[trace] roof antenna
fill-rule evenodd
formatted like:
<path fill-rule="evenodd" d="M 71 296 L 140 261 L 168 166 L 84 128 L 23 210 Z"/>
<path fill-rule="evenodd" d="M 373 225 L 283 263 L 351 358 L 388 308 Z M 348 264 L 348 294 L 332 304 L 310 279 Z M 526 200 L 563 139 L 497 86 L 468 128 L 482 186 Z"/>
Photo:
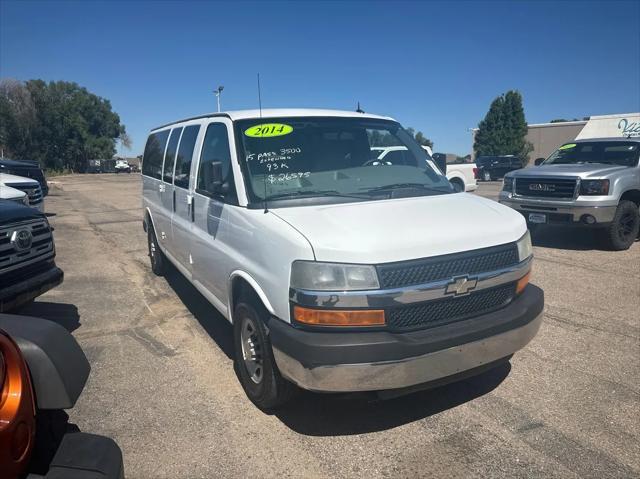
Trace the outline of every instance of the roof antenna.
<path fill-rule="evenodd" d="M 268 213 L 267 194 L 267 175 L 265 171 L 263 175 L 264 196 L 263 200 L 264 204 L 264 214 Z M 262 118 L 261 95 L 260 79 L 260 75 L 261 74 L 257 73 L 258 96 L 259 104 L 259 112 L 260 118 Z"/>
<path fill-rule="evenodd" d="M 260 76 L 260 75 L 261 74 L 257 73 L 257 77 L 258 93 L 259 106 L 260 118 L 262 118 L 261 98 Z"/>
<path fill-rule="evenodd" d="M 360 104 L 358 100 L 357 105 L 356 113 L 360 113 L 364 114 L 365 112 L 366 111 L 362 110 Z"/>

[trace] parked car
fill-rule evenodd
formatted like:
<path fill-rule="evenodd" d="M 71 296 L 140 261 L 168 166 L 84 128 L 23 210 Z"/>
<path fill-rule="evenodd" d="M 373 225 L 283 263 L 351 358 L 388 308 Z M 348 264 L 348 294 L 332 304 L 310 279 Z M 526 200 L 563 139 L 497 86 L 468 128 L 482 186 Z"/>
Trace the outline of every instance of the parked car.
<path fill-rule="evenodd" d="M 523 168 L 523 164 L 522 160 L 514 156 L 505 155 L 507 156 L 481 156 L 476 159 L 476 166 L 477 164 L 479 178 L 485 181 L 490 181 L 499 179 L 509 172 Z"/>
<path fill-rule="evenodd" d="M 37 162 L 33 161 L 18 161 L 5 158 L 0 158 L 0 173 L 12 174 L 17 176 L 30 178 L 36 180 L 40 185 L 43 197 L 48 196 L 48 185 L 43 171 Z"/>
<path fill-rule="evenodd" d="M 92 434 L 67 431 L 66 414 L 63 410 L 73 408 L 85 385 L 90 371 L 90 366 L 81 348 L 71 334 L 58 324 L 39 318 L 0 314 L 0 460 L 0 476 L 6 479 L 24 478 L 31 479 L 93 478 L 118 479 L 125 477 L 121 450 L 112 439 Z"/>
<path fill-rule="evenodd" d="M 23 191 L 28 197 L 28 205 L 36 209 L 41 212 L 44 212 L 44 197 L 40 185 L 37 181 L 30 178 L 13 175 L 12 174 L 0 173 L 0 185 Z"/>
<path fill-rule="evenodd" d="M 430 156 L 432 156 L 436 164 L 451 183 L 456 192 L 469 192 L 477 190 L 478 169 L 475 163 L 446 163 L 446 156 L 440 153 L 436 153 Z M 426 150 L 428 147 L 423 146 Z"/>
<path fill-rule="evenodd" d="M 117 173 L 121 173 L 125 172 L 127 173 L 131 173 L 131 167 L 127 161 L 125 160 L 117 160 L 115 164 L 115 172 Z"/>
<path fill-rule="evenodd" d="M 528 283 L 532 259 L 531 241 L 523 217 L 511 209 L 479 196 L 454 194 L 454 189 L 412 137 L 392 118 L 344 111 L 279 109 L 218 113 L 171 123 L 152 130 L 146 144 L 142 163 L 144 219 L 152 271 L 160 276 L 170 261 L 234 326 L 235 370 L 247 395 L 258 407 L 269 409 L 285 403 L 297 387 L 326 392 L 378 391 L 398 394 L 479 371 L 506 360 L 534 337 L 542 321 L 543 291 Z M 406 149 L 402 165 L 372 160 L 370 139 L 383 136 Z"/>
<path fill-rule="evenodd" d="M 640 138 L 599 138 L 572 141 L 561 146 L 546 159 L 536 159 L 536 166 L 509 173 L 505 178 L 503 189 L 500 195 L 500 202 L 521 212 L 531 227 L 541 224 L 545 224 L 599 228 L 606 245 L 613 250 L 624 250 L 629 248 L 637 238 L 640 227 L 640 168 L 639 164 Z"/>
<path fill-rule="evenodd" d="M 24 205 L 29 206 L 29 197 L 24 191 L 4 185 L 5 184 L 0 183 L 0 200 L 7 200 L 16 202 Z"/>
<path fill-rule="evenodd" d="M 45 215 L 33 208 L 18 204 L 12 201 L 0 200 L 0 313 L 12 310 L 27 304 L 38 296 L 62 283 L 63 279 L 63 272 L 55 265 L 55 247 L 51 228 Z"/>

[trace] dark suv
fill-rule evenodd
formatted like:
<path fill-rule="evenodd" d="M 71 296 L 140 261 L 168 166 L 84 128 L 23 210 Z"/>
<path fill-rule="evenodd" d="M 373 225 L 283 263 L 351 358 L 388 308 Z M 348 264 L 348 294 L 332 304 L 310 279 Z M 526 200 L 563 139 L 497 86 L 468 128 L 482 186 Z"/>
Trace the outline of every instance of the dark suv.
<path fill-rule="evenodd" d="M 4 173 L 19 176 L 31 178 L 39 182 L 44 197 L 48 194 L 48 187 L 45 176 L 42 170 L 36 161 L 20 161 L 3 158 L 0 161 L 0 173 Z"/>
<path fill-rule="evenodd" d="M 30 302 L 38 296 L 60 284 L 63 280 L 63 272 L 55 264 L 55 247 L 51 228 L 45 215 L 34 208 L 28 207 L 9 200 L 0 200 L 0 313 L 16 309 Z"/>
<path fill-rule="evenodd" d="M 514 156 L 508 155 L 503 156 L 481 156 L 476 159 L 476 165 L 478 169 L 478 178 L 485 181 L 495 180 L 504 176 L 508 172 L 520 169 L 524 167 L 522 160 Z"/>

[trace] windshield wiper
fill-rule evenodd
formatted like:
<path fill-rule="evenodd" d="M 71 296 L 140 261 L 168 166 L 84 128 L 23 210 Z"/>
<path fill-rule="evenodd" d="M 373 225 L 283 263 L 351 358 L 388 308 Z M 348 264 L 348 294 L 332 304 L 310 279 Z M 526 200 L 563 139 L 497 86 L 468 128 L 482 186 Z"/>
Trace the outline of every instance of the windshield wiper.
<path fill-rule="evenodd" d="M 293 192 L 281 193 L 273 195 L 266 198 L 268 201 L 276 199 L 280 199 L 300 197 L 312 197 L 317 196 L 334 197 L 353 198 L 367 200 L 371 199 L 370 196 L 353 194 L 344 194 L 339 192 L 335 190 L 298 190 Z"/>
<path fill-rule="evenodd" d="M 438 193 L 447 193 L 449 192 L 441 189 L 433 188 L 427 186 L 421 183 L 398 183 L 371 188 L 366 190 L 366 192 L 373 192 L 389 190 L 402 189 L 411 189 L 409 188 L 417 189 L 421 189 L 427 191 Z"/>

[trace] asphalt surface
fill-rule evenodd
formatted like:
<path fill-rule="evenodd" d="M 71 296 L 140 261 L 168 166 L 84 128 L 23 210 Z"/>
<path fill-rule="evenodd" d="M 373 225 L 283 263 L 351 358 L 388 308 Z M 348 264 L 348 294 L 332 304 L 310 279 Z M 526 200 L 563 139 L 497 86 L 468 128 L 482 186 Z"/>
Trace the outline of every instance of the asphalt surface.
<path fill-rule="evenodd" d="M 154 276 L 150 270 L 142 218 L 139 174 L 57 177 L 45 204 L 55 231 L 59 266 L 65 270 L 65 283 L 43 296 L 23 313 L 46 317 L 67 327 L 82 345 L 93 367 L 86 389 L 69 417 L 81 430 L 113 437 L 123 449 L 127 478 L 288 477 L 400 477 L 489 478 L 554 477 L 571 478 L 640 477 L 640 242 L 624 253 L 599 250 L 591 232 L 543 230 L 534 237 L 535 255 L 533 282 L 546 290 L 546 317 L 537 338 L 505 366 L 469 380 L 385 402 L 376 401 L 365 395 L 325 395 L 304 393 L 279 413 L 270 416 L 257 409 L 245 396 L 233 372 L 231 327 L 181 275 L 174 271 L 166 279 Z M 496 182 L 482 185 L 478 194 L 495 198 L 500 185 Z"/>

